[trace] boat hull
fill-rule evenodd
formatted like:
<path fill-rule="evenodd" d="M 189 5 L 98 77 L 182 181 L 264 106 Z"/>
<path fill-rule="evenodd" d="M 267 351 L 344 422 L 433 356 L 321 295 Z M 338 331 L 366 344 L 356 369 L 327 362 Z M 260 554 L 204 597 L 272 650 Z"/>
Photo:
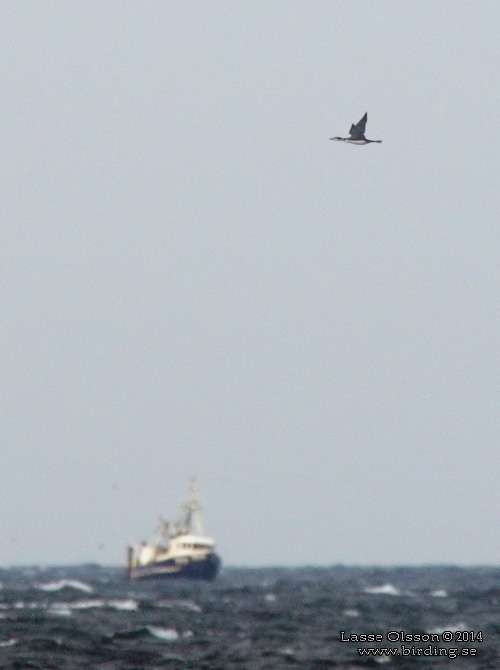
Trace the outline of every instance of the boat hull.
<path fill-rule="evenodd" d="M 144 565 L 138 565 L 129 567 L 128 576 L 132 579 L 180 579 L 214 581 L 219 571 L 221 564 L 220 558 L 214 553 L 207 556 L 201 559 L 187 557 L 177 558 L 169 558 L 161 561 L 157 561 Z"/>

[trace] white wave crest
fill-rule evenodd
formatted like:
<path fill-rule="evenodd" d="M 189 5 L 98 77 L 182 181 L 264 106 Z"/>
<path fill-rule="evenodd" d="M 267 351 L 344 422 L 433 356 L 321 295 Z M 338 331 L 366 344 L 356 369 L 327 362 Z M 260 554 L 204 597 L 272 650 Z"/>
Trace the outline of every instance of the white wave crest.
<path fill-rule="evenodd" d="M 37 585 L 36 588 L 47 592 L 53 592 L 67 588 L 78 590 L 88 593 L 93 593 L 93 588 L 87 584 L 76 580 L 62 579 L 62 580 L 40 584 Z"/>
<path fill-rule="evenodd" d="M 372 594 L 381 594 L 385 595 L 398 596 L 402 595 L 400 590 L 391 584 L 386 584 L 382 586 L 366 587 L 364 590 L 365 593 Z"/>
<path fill-rule="evenodd" d="M 73 602 L 57 602 L 52 605 L 52 609 L 60 609 L 79 610 L 83 610 L 95 608 L 100 608 L 104 607 L 105 603 L 102 599 L 90 599 L 86 600 L 82 600 Z"/>
<path fill-rule="evenodd" d="M 431 630 L 425 631 L 429 633 L 433 633 L 441 635 L 445 631 L 449 631 L 453 632 L 460 631 L 465 631 L 469 630 L 469 626 L 464 622 L 457 622 L 459 623 L 445 624 L 447 625 L 437 627 Z"/>
<path fill-rule="evenodd" d="M 147 626 L 148 631 L 154 636 L 158 638 L 167 642 L 172 642 L 178 640 L 179 634 L 175 629 L 169 628 L 165 628 L 154 626 Z"/>
<path fill-rule="evenodd" d="M 70 608 L 69 607 L 53 606 L 55 607 L 50 607 L 47 611 L 49 615 L 53 616 L 66 617 L 70 617 L 72 616 L 72 612 Z"/>
<path fill-rule="evenodd" d="M 448 593 L 443 589 L 438 589 L 440 590 L 436 590 L 432 591 L 430 595 L 433 597 L 445 598 L 448 597 Z"/>
<path fill-rule="evenodd" d="M 181 599 L 161 600 L 156 603 L 156 607 L 166 608 L 170 608 L 174 609 L 176 608 L 187 609 L 187 610 L 200 613 L 202 611 L 201 607 L 194 602 L 190 600 Z"/>
<path fill-rule="evenodd" d="M 117 600 L 112 600 L 105 602 L 106 606 L 115 609 L 125 611 L 134 611 L 138 609 L 138 604 L 136 600 L 130 599 L 115 599 Z"/>
<path fill-rule="evenodd" d="M 343 611 L 344 616 L 351 617 L 359 617 L 360 615 L 359 611 L 355 609 L 347 609 Z"/>
<path fill-rule="evenodd" d="M 11 639 L 3 641 L 0 641 L 0 647 L 8 647 L 17 644 L 18 640 L 14 638 L 11 638 Z"/>

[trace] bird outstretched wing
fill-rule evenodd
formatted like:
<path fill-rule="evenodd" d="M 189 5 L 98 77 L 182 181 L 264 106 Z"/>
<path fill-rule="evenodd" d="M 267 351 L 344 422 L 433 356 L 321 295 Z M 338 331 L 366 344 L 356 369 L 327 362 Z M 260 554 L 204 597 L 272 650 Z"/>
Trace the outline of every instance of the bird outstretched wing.
<path fill-rule="evenodd" d="M 352 124 L 350 131 L 350 135 L 352 139 L 364 139 L 364 136 L 367 119 L 367 112 L 357 124 Z"/>

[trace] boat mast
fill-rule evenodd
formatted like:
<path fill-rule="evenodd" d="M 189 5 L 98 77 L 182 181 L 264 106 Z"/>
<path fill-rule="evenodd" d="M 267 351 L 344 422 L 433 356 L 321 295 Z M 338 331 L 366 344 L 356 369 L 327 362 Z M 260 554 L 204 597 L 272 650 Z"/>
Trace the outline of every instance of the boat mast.
<path fill-rule="evenodd" d="M 177 534 L 188 534 L 191 532 L 191 528 L 194 526 L 197 535 L 204 535 L 204 529 L 203 529 L 199 513 L 200 507 L 195 493 L 196 485 L 196 481 L 193 476 L 190 486 L 190 496 L 188 501 L 184 508 L 184 517 L 177 525 Z"/>

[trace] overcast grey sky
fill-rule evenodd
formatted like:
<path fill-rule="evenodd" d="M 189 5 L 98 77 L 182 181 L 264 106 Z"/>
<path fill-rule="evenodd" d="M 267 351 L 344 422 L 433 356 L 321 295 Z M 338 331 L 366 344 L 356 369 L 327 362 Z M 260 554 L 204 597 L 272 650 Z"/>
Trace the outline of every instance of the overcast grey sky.
<path fill-rule="evenodd" d="M 124 0 L 0 1 L 1 324 L 1 564 L 97 562 L 122 563 L 127 543 L 149 536 L 159 515 L 172 516 L 186 497 L 191 474 L 197 475 L 206 524 L 226 565 L 333 564 L 499 563 L 500 557 L 500 319 L 499 142 L 500 5 L 497 0 L 460 1 Z M 367 137 L 384 142 L 362 147 L 330 142 L 332 135 L 343 135 L 368 111 Z"/>

